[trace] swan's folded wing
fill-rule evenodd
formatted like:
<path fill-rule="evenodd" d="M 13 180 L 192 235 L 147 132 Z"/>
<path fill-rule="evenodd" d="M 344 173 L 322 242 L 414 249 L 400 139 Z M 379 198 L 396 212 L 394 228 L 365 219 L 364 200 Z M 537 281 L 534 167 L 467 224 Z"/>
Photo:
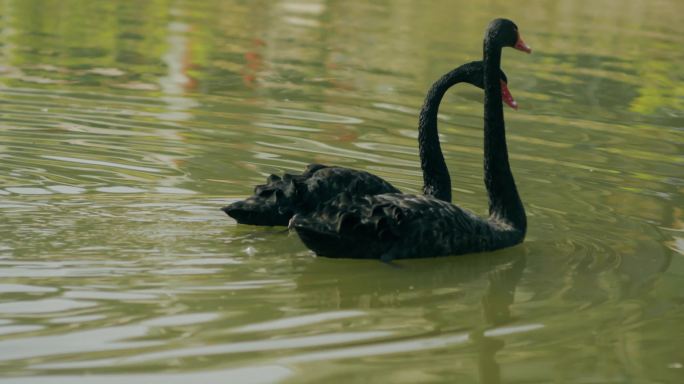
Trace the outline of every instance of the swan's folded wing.
<path fill-rule="evenodd" d="M 390 259 L 416 257 L 428 257 L 470 252 L 480 249 L 489 229 L 487 223 L 473 214 L 449 203 L 429 197 L 399 194 L 387 194 L 372 196 L 355 196 L 343 194 L 321 206 L 317 211 L 308 214 L 295 216 L 291 224 L 305 244 L 319 255 L 331 257 L 370 258 Z"/>

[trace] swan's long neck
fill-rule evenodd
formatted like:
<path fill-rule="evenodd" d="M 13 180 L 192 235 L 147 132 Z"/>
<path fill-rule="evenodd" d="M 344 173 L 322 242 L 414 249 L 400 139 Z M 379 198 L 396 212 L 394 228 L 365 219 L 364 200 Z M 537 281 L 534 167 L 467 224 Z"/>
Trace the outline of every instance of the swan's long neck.
<path fill-rule="evenodd" d="M 490 218 L 494 220 L 502 220 L 513 226 L 517 230 L 525 234 L 527 225 L 525 211 L 516 187 L 509 163 L 505 132 L 501 92 L 500 75 L 501 47 L 489 43 L 485 39 L 484 50 L 484 85 L 485 89 L 484 110 L 484 168 L 485 174 L 484 179 L 489 198 L 489 208 Z"/>
<path fill-rule="evenodd" d="M 442 151 L 438 134 L 437 119 L 439 106 L 444 95 L 449 88 L 456 84 L 467 80 L 468 71 L 465 64 L 449 72 L 436 81 L 428 91 L 419 116 L 419 150 L 424 183 L 423 190 L 424 194 L 444 201 L 451 202 L 451 182 L 449 172 Z"/>

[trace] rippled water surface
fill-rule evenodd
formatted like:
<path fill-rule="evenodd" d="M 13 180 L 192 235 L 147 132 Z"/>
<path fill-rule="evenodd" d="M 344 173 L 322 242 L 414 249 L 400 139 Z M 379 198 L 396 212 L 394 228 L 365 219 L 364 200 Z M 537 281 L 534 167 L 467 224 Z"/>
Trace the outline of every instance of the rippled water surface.
<path fill-rule="evenodd" d="M 684 376 L 684 98 L 683 1 L 653 1 L 397 1 L 47 1 L 9 0 L 0 2 L 0 382 L 26 383 L 353 382 L 566 383 L 681 383 Z M 398 262 L 395 267 L 378 262 L 316 258 L 286 229 L 239 226 L 218 208 L 247 194 L 270 173 L 299 172 L 311 161 L 370 170 L 407 192 L 419 192 L 422 183 L 416 147 L 417 114 L 427 87 L 442 74 L 464 62 L 479 59 L 484 26 L 497 15 L 513 18 L 535 53 L 528 56 L 506 48 L 502 63 L 521 110 L 506 112 L 511 163 L 530 219 L 526 243 L 497 253 Z M 487 211 L 482 177 L 482 91 L 460 85 L 442 101 L 440 129 L 458 204 L 480 213 Z"/>

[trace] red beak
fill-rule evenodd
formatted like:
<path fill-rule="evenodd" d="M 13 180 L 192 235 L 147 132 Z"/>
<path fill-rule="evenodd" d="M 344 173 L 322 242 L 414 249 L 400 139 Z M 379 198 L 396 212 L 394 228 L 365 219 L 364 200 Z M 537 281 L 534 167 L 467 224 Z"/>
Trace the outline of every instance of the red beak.
<path fill-rule="evenodd" d="M 518 109 L 518 105 L 516 101 L 515 101 L 508 88 L 506 83 L 502 80 L 501 81 L 502 100 L 503 100 L 507 105 L 516 110 Z"/>
<path fill-rule="evenodd" d="M 532 49 L 524 42 L 520 36 L 519 34 L 518 37 L 516 44 L 514 45 L 514 49 L 516 49 L 527 53 L 531 53 L 532 51 Z"/>

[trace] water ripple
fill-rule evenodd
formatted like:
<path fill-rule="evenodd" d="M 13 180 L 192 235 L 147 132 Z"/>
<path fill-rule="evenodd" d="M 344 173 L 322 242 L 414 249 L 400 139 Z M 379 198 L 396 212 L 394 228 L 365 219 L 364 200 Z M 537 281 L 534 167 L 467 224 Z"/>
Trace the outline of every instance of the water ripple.
<path fill-rule="evenodd" d="M 271 331 L 297 327 L 305 326 L 327 321 L 363 316 L 365 313 L 361 311 L 341 311 L 337 312 L 328 312 L 292 317 L 249 325 L 233 329 L 233 332 L 256 332 Z"/>
<path fill-rule="evenodd" d="M 137 166 L 123 164 L 111 162 L 95 160 L 74 158 L 58 156 L 42 155 L 41 157 L 43 158 L 67 162 L 71 162 L 80 164 L 97 165 L 101 165 L 101 166 L 117 168 L 147 172 L 157 173 L 162 172 L 162 170 L 153 168 Z"/>
<path fill-rule="evenodd" d="M 61 312 L 71 310 L 91 307 L 97 304 L 93 302 L 65 299 L 42 299 L 42 300 L 7 302 L 0 303 L 0 313 L 9 314 L 35 314 Z"/>
<path fill-rule="evenodd" d="M 90 374 L 86 376 L 78 375 L 59 375 L 24 377 L 0 378 L 0 383 L 5 382 L 17 384 L 59 384 L 67 382 L 77 384 L 89 384 L 95 382 L 103 384 L 118 384 L 124 382 L 130 384 L 147 384 L 153 382 L 163 382 L 167 384 L 185 384 L 191 382 L 201 382 L 205 383 L 220 382 L 238 382 L 242 384 L 265 384 L 279 382 L 286 379 L 294 373 L 291 369 L 276 365 L 258 365 L 254 366 L 198 372 L 177 372 L 166 374 L 160 373 L 148 374 L 144 373 L 132 374 Z"/>
<path fill-rule="evenodd" d="M 127 358 L 120 359 L 118 363 L 138 363 L 146 361 L 164 360 L 168 359 L 198 356 L 220 355 L 253 352 L 259 352 L 288 349 L 294 349 L 325 346 L 371 340 L 388 337 L 392 333 L 381 331 L 375 331 L 373 332 L 347 332 L 298 337 L 275 339 L 235 342 L 222 345 L 215 345 L 192 348 L 182 348 L 174 350 L 141 354 Z"/>
<path fill-rule="evenodd" d="M 444 348 L 455 345 L 464 344 L 471 340 L 470 334 L 462 333 L 453 335 L 441 335 L 434 337 L 423 337 L 405 341 L 395 341 L 377 342 L 371 345 L 349 347 L 319 352 L 306 353 L 284 358 L 280 360 L 285 364 L 335 360 L 401 353 Z M 526 332 L 535 330 L 545 327 L 540 324 L 529 324 L 529 325 L 490 330 L 485 332 L 485 336 L 504 335 Z"/>

